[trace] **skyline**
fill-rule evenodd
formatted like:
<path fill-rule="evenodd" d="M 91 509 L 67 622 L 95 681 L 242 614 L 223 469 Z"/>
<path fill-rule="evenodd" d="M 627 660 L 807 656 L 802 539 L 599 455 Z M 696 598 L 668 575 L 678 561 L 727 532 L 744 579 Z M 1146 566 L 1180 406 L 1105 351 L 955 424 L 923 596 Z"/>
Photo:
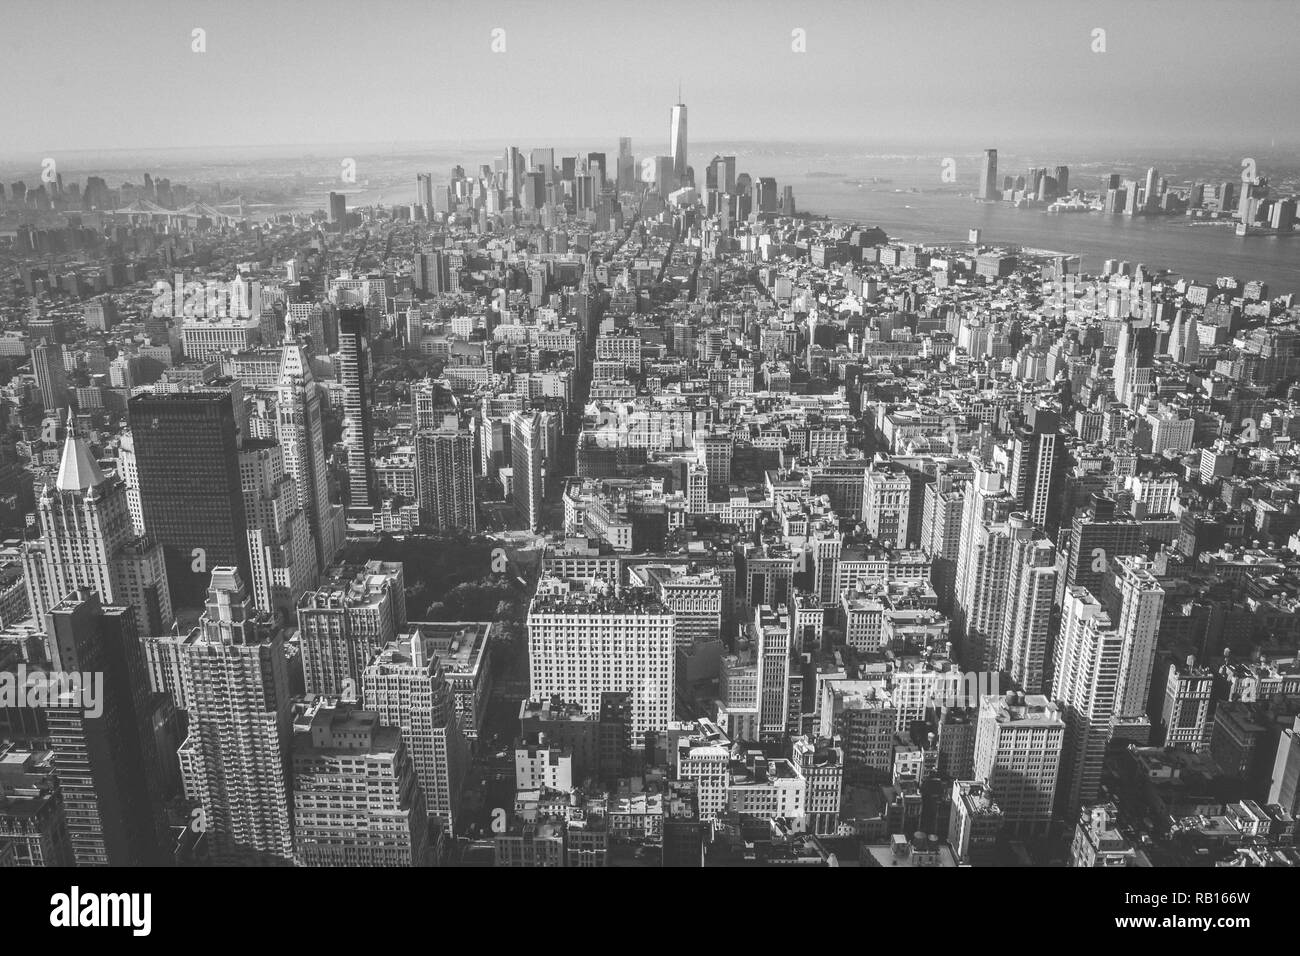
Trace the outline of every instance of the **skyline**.
<path fill-rule="evenodd" d="M 1240 4 L 1150 1 L 1135 18 L 1131 4 L 1099 3 L 1084 9 L 1048 9 L 1018 0 L 964 5 L 884 2 L 864 11 L 849 3 L 814 3 L 799 10 L 761 1 L 739 19 L 720 4 L 666 3 L 601 21 L 602 6 L 577 0 L 557 18 L 536 5 L 390 2 L 368 5 L 366 14 L 412 27 L 371 32 L 341 29 L 355 9 L 332 0 L 313 5 L 310 21 L 298 9 L 269 9 L 240 0 L 213 11 L 200 4 L 106 3 L 86 10 L 73 3 L 21 1 L 10 9 L 14 21 L 25 20 L 24 9 L 60 38 L 62 55 L 55 65 L 15 30 L 0 45 L 14 76 L 0 111 L 0 124 L 10 131 L 4 155 L 144 148 L 272 148 L 330 143 L 454 142 L 551 139 L 559 126 L 567 139 L 665 140 L 671 100 L 680 80 L 698 140 L 907 142 L 979 149 L 996 139 L 1012 152 L 1018 140 L 1170 144 L 1238 139 L 1239 112 L 1248 107 L 1254 129 L 1285 131 L 1292 118 L 1286 104 L 1300 95 L 1300 79 L 1288 68 L 1286 37 L 1300 29 L 1300 8 L 1272 0 Z M 142 36 L 137 59 L 123 59 L 105 35 Z M 1250 30 L 1248 53 L 1227 41 L 1235 30 Z M 191 29 L 205 29 L 206 52 L 191 52 Z M 1255 96 L 1256 76 L 1276 77 L 1267 97 Z M 1106 29 L 1105 53 L 1093 52 L 1092 30 Z M 628 88 L 601 79 L 607 74 L 641 78 Z M 582 23 L 585 45 L 572 50 L 573 23 Z M 795 29 L 804 30 L 804 53 L 793 52 Z M 342 116 L 353 134 L 330 136 Z M 44 113 L 39 129 L 29 119 L 34 102 Z M 571 124 L 575 97 L 581 97 L 580 126 Z M 88 89 L 85 80 L 97 75 L 113 79 Z M 528 94 L 539 88 L 556 91 L 540 101 Z M 335 56 L 322 53 L 345 37 Z"/>

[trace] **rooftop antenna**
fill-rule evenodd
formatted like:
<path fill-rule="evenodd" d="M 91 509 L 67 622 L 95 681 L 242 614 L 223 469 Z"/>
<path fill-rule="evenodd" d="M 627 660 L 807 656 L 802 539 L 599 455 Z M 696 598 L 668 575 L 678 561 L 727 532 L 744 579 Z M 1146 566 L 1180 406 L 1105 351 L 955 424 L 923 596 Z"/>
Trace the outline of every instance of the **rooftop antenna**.
<path fill-rule="evenodd" d="M 678 105 L 683 105 L 682 98 L 682 83 L 679 77 L 679 88 Z"/>

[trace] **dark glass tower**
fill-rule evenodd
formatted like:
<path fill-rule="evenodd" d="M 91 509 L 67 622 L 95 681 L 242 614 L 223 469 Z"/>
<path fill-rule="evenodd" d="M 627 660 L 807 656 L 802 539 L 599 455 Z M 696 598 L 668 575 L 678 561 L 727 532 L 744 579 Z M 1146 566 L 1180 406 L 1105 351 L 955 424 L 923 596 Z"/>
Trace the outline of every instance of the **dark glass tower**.
<path fill-rule="evenodd" d="M 146 529 L 164 548 L 173 608 L 202 606 L 213 567 L 236 566 L 247 579 L 251 579 L 243 493 L 239 468 L 239 434 L 233 389 L 212 387 L 168 393 L 156 392 L 133 395 L 128 404 L 128 417 L 135 444 L 142 513 Z"/>

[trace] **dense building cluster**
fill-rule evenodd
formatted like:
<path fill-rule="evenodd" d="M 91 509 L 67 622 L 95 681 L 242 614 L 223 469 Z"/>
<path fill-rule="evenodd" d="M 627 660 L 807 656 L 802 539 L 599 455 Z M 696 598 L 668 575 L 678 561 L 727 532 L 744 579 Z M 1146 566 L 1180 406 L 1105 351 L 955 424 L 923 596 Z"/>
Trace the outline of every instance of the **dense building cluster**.
<path fill-rule="evenodd" d="M 698 175 L 688 161 L 686 105 L 672 107 L 668 154 L 637 161 L 626 138 L 615 156 L 508 148 L 493 164 L 418 175 L 413 204 L 354 207 L 334 191 L 323 209 L 256 216 L 172 182 L 12 185 L 4 201 L 2 313 L 0 639 L 0 858 L 3 865 L 957 866 L 995 864 L 1267 866 L 1300 864 L 1300 303 L 1246 277 L 1206 281 L 1115 259 L 1088 273 L 1077 258 L 978 243 L 929 247 L 796 211 L 793 190 L 715 155 Z M 1111 181 L 1099 202 L 1113 212 L 1228 211 L 1234 184 L 1177 195 L 1152 168 L 1143 183 Z M 989 150 L 981 198 L 1087 203 L 1062 166 L 1000 181 Z M 1289 230 L 1296 203 L 1252 182 L 1240 190 L 1241 222 Z M 62 681 L 60 694 L 32 694 L 32 675 Z M 427 572 L 437 550 L 456 586 Z"/>

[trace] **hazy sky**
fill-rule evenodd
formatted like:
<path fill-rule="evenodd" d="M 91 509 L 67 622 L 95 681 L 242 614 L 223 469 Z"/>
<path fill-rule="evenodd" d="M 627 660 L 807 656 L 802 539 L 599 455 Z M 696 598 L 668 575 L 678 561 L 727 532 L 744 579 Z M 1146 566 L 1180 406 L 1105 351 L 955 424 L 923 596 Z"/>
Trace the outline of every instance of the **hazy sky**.
<path fill-rule="evenodd" d="M 4 0 L 0 38 L 0 154 L 22 158 L 93 149 L 490 140 L 528 145 L 630 136 L 644 143 L 667 137 L 669 111 L 681 78 L 690 112 L 690 140 L 847 140 L 967 151 L 991 144 L 1012 150 L 1047 142 L 1134 146 L 1182 143 L 1231 147 L 1299 139 L 1300 72 L 1295 59 L 1300 26 L 1297 0 L 813 0 L 806 2 L 683 0 L 510 0 L 504 3 L 445 0 Z M 191 52 L 191 29 L 206 29 L 206 53 Z M 806 53 L 792 52 L 791 30 L 806 30 Z M 1106 53 L 1093 53 L 1093 28 L 1105 29 Z M 505 29 L 505 53 L 491 52 L 494 28 Z"/>

